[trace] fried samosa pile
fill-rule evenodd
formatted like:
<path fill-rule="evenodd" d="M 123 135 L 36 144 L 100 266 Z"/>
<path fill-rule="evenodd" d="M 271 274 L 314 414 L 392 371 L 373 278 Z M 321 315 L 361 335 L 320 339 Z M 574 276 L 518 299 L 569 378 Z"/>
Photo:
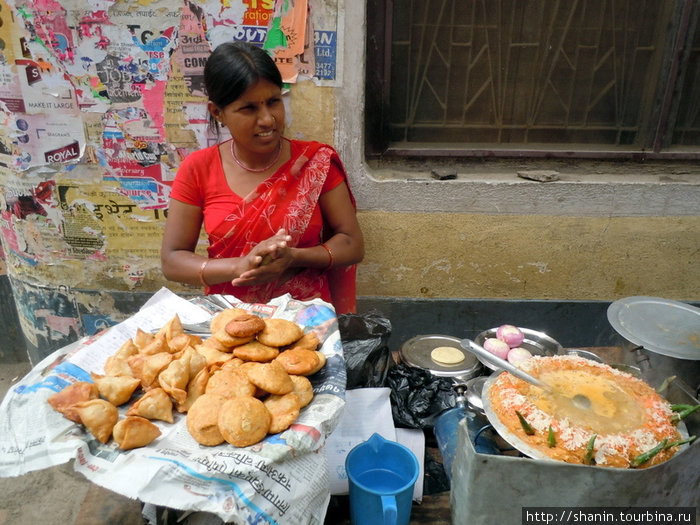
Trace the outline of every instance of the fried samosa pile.
<path fill-rule="evenodd" d="M 319 340 L 313 330 L 307 333 L 296 323 L 282 319 L 264 319 L 239 308 L 230 308 L 217 313 L 210 322 L 211 336 L 206 338 L 185 332 L 177 314 L 154 334 L 140 329 L 104 362 L 104 374 L 91 373 L 92 381 L 76 382 L 48 398 L 48 403 L 65 417 L 84 426 L 102 444 L 114 439 L 120 449 L 127 450 L 148 445 L 162 434 L 154 420 L 175 423 L 175 412 L 186 414 L 186 426 L 193 438 L 202 445 L 215 446 L 225 442 L 237 447 L 254 445 L 266 436 L 284 431 L 294 423 L 301 409 L 313 400 L 313 389 L 308 377 L 322 369 L 326 356 L 318 350 Z M 125 417 L 120 418 L 120 408 L 124 408 Z"/>

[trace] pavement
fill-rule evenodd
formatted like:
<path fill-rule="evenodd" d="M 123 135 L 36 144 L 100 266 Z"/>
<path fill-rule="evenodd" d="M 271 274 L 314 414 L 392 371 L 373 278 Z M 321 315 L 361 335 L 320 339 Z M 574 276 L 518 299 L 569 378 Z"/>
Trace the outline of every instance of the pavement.
<path fill-rule="evenodd" d="M 141 514 L 141 504 L 137 501 L 131 500 L 94 484 L 73 470 L 72 462 L 30 473 L 22 476 L 10 478 L 0 478 L 0 525 L 142 525 L 146 523 Z M 32 369 L 28 361 L 18 363 L 0 363 L 0 398 L 4 398 L 7 391 Z"/>

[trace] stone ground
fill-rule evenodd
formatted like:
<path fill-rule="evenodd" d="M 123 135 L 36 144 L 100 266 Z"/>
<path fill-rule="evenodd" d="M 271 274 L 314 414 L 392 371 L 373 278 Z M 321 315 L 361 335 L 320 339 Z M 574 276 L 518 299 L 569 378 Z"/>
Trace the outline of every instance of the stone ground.
<path fill-rule="evenodd" d="M 30 473 L 23 476 L 11 478 L 0 478 L 0 525 L 143 525 L 145 522 L 141 516 L 141 508 L 139 503 L 102 488 L 90 482 L 83 476 L 73 470 L 72 463 L 62 465 Z M 30 363 L 0 363 L 0 398 L 30 370 Z"/>

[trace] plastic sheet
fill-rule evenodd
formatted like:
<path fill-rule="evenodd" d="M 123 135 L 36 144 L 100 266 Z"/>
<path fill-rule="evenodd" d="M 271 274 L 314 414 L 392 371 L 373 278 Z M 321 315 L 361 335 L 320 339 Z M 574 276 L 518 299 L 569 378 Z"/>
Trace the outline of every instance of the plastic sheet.
<path fill-rule="evenodd" d="M 387 376 L 387 384 L 391 389 L 392 411 L 395 425 L 398 427 L 424 429 L 429 429 L 433 427 L 435 421 L 443 411 L 456 406 L 456 397 L 452 379 L 434 376 L 431 372 L 400 363 L 391 368 Z"/>
<path fill-rule="evenodd" d="M 371 311 L 365 314 L 342 314 L 338 316 L 338 326 L 342 342 L 344 356 L 347 372 L 347 380 L 346 389 L 359 388 L 385 387 L 387 374 L 393 364 L 393 360 L 388 345 L 388 340 L 391 334 L 391 322 L 376 311 Z"/>

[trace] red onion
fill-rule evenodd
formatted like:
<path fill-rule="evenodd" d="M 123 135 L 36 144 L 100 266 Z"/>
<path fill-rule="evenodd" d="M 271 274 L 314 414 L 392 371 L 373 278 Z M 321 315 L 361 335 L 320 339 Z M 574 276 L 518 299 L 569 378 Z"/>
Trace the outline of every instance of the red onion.
<path fill-rule="evenodd" d="M 498 327 L 496 332 L 496 336 L 499 340 L 503 341 L 511 348 L 517 347 L 522 343 L 524 339 L 524 335 L 522 331 L 517 327 L 512 325 L 505 324 Z"/>
<path fill-rule="evenodd" d="M 500 358 L 506 360 L 510 347 L 503 341 L 499 339 L 495 338 L 487 338 L 483 344 L 483 348 Z"/>
<path fill-rule="evenodd" d="M 532 357 L 531 352 L 524 348 L 518 347 L 510 349 L 507 355 L 507 361 L 514 365 L 518 366 L 522 362 Z"/>

